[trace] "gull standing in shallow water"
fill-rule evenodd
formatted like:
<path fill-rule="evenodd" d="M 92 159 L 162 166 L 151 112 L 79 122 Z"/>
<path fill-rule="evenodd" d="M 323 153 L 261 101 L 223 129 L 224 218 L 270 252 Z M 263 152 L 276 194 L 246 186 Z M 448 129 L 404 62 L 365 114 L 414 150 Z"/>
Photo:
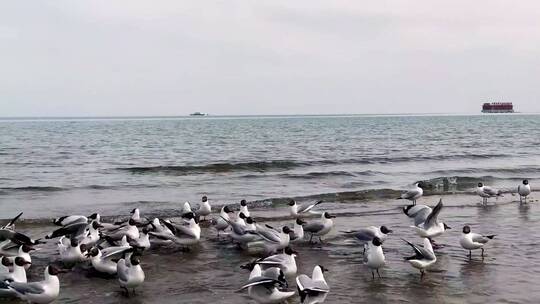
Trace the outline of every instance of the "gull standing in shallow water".
<path fill-rule="evenodd" d="M 129 296 L 129 289 L 132 289 L 135 295 L 135 288 L 140 285 L 144 282 L 145 276 L 144 272 L 140 265 L 140 261 L 139 258 L 132 254 L 129 254 L 129 257 L 126 257 L 119 260 L 117 264 L 117 274 L 120 287 L 126 291 L 126 295 Z M 126 259 L 129 260 L 129 263 L 126 262 Z"/>
<path fill-rule="evenodd" d="M 469 258 L 473 257 L 472 256 L 472 250 L 481 249 L 481 256 L 484 257 L 484 250 L 483 246 L 491 239 L 492 239 L 497 235 L 486 235 L 486 236 L 475 233 L 472 233 L 470 227 L 466 225 L 463 227 L 463 231 L 462 235 L 460 239 L 460 245 L 465 249 L 469 251 Z"/>
<path fill-rule="evenodd" d="M 371 242 L 368 246 L 367 255 L 364 255 L 364 261 L 365 263 L 371 271 L 373 280 L 375 277 L 374 269 L 380 279 L 381 277 L 379 273 L 379 269 L 385 265 L 385 256 L 383 252 L 382 245 L 382 240 L 378 237 L 374 237 Z"/>
<path fill-rule="evenodd" d="M 318 214 L 314 212 L 313 213 L 312 209 L 319 204 L 323 202 L 324 201 L 318 201 L 315 203 L 307 205 L 301 205 L 297 204 L 295 200 L 291 200 L 288 205 L 290 206 L 290 213 L 292 217 L 296 218 L 309 216 L 311 214 Z"/>
<path fill-rule="evenodd" d="M 229 226 L 230 216 L 228 215 L 235 212 L 228 207 L 230 206 L 223 206 L 220 212 L 220 217 L 216 219 L 216 220 L 214 224 L 217 231 L 217 235 L 219 239 L 220 230 L 221 231 L 225 231 Z"/>
<path fill-rule="evenodd" d="M 44 275 L 44 280 L 39 282 L 25 283 L 11 282 L 7 282 L 8 288 L 14 291 L 18 297 L 31 303 L 43 304 L 47 304 L 53 301 L 58 297 L 60 289 L 60 283 L 57 275 L 65 271 L 59 269 L 53 265 L 50 265 L 45 268 Z"/>
<path fill-rule="evenodd" d="M 388 235 L 393 232 L 392 230 L 383 225 L 379 227 L 371 226 L 357 230 L 351 231 L 343 231 L 344 233 L 349 234 L 353 234 L 356 239 L 359 240 L 362 245 L 364 245 L 363 253 L 365 253 L 369 243 L 371 243 L 376 236 L 382 244 L 384 242 Z"/>
<path fill-rule="evenodd" d="M 201 203 L 198 210 L 197 211 L 197 215 L 203 217 L 203 219 L 201 219 L 201 221 L 206 220 L 206 216 L 210 215 L 211 213 L 211 206 L 208 200 L 207 196 L 202 196 Z"/>
<path fill-rule="evenodd" d="M 423 194 L 423 189 L 419 186 L 419 182 L 417 182 L 414 184 L 414 188 L 403 193 L 401 195 L 398 199 L 405 199 L 409 200 L 413 202 L 413 205 L 416 205 L 416 200 L 422 196 Z"/>
<path fill-rule="evenodd" d="M 310 239 L 309 241 L 311 244 L 313 236 L 317 236 L 322 244 L 322 237 L 330 232 L 333 226 L 333 222 L 332 218 L 336 217 L 327 212 L 324 212 L 321 216 L 321 220 L 319 221 L 307 223 L 303 226 L 304 232 L 310 233 Z"/>
<path fill-rule="evenodd" d="M 483 198 L 483 206 L 487 205 L 488 201 L 488 198 L 502 196 L 502 195 L 501 191 L 487 186 L 484 186 L 483 183 L 478 183 L 478 188 L 477 186 L 476 192 L 479 196 Z"/>
<path fill-rule="evenodd" d="M 531 193 L 531 189 L 529 183 L 527 179 L 523 180 L 521 185 L 518 186 L 517 191 L 519 195 L 520 199 L 520 202 L 521 204 L 524 197 L 524 202 L 527 203 L 527 196 Z"/>
<path fill-rule="evenodd" d="M 329 270 L 320 265 L 314 267 L 311 278 L 304 274 L 302 274 L 296 277 L 296 281 L 299 294 L 301 298 L 301 303 L 311 304 L 322 303 L 324 302 L 330 290 L 330 289 L 322 273 Z"/>
<path fill-rule="evenodd" d="M 423 248 L 416 245 L 406 240 L 403 240 L 414 249 L 415 255 L 408 257 L 403 258 L 410 263 L 413 267 L 419 269 L 421 274 L 421 279 L 425 274 L 425 270 L 431 266 L 435 263 L 437 259 L 434 252 L 430 242 L 428 238 L 424 238 L 424 244 Z"/>

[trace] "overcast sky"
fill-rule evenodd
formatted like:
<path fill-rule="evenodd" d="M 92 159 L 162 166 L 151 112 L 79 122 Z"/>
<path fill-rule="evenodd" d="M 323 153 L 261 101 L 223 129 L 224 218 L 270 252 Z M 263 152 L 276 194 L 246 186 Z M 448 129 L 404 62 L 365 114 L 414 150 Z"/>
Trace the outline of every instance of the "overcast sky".
<path fill-rule="evenodd" d="M 111 116 L 134 115 L 184 115 L 198 110 L 219 115 L 236 114 L 436 113 L 478 113 L 483 101 L 513 101 L 518 111 L 540 112 L 540 1 L 319 1 L 315 0 L 193 1 L 104 0 L 100 1 L 18 1 L 3 1 L 0 5 L 0 116 Z"/>

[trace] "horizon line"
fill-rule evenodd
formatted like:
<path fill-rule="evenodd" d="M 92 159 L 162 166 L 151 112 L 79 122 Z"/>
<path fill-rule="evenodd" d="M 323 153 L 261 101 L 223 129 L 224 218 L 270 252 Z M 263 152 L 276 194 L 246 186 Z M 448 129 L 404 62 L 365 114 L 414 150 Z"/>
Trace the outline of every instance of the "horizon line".
<path fill-rule="evenodd" d="M 516 114 L 535 115 L 540 113 L 534 112 L 495 113 L 467 112 L 426 112 L 424 113 L 352 113 L 346 114 L 342 113 L 312 114 L 209 114 L 206 116 L 193 116 L 189 114 L 179 115 L 124 115 L 82 116 L 4 116 L 0 116 L 0 120 L 41 120 L 78 119 L 147 119 L 158 118 L 168 119 L 181 118 L 197 118 L 201 119 L 208 118 L 247 117 L 329 117 L 333 116 L 337 117 L 358 116 L 427 116 L 431 115 L 436 116 L 446 115 L 451 116 L 464 116 L 473 115 L 478 116 L 489 115 L 507 115 Z"/>

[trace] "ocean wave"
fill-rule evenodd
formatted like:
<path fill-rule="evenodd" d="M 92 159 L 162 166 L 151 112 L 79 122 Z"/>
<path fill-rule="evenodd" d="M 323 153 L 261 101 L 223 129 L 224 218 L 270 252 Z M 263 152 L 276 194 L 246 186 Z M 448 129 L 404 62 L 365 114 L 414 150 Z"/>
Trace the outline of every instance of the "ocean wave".
<path fill-rule="evenodd" d="M 119 167 L 115 169 L 119 170 L 126 171 L 136 174 L 155 173 L 179 175 L 210 173 L 221 173 L 239 171 L 268 172 L 269 171 L 286 171 L 291 169 L 314 166 L 336 165 L 357 164 L 381 164 L 407 162 L 438 160 L 467 159 L 471 160 L 478 159 L 497 158 L 510 156 L 505 154 L 456 154 L 452 155 L 443 155 L 403 156 L 397 157 L 379 156 L 349 159 L 333 160 L 280 160 L 258 161 L 243 162 L 231 163 L 227 162 L 206 164 L 202 165 L 167 165 L 149 166 Z"/>
<path fill-rule="evenodd" d="M 0 191 L 3 192 L 19 191 L 22 192 L 28 191 L 37 192 L 48 192 L 61 191 L 66 190 L 65 188 L 52 186 L 24 186 L 20 187 L 6 187 L 0 188 Z"/>
<path fill-rule="evenodd" d="M 160 166 L 138 167 L 126 167 L 116 168 L 119 170 L 127 171 L 133 173 L 159 173 L 181 175 L 199 173 L 222 173 L 234 171 L 255 171 L 262 172 L 274 170 L 287 170 L 310 165 L 308 163 L 292 161 L 288 161 L 274 160 L 275 161 L 255 162 L 233 163 L 215 163 L 197 166 Z"/>

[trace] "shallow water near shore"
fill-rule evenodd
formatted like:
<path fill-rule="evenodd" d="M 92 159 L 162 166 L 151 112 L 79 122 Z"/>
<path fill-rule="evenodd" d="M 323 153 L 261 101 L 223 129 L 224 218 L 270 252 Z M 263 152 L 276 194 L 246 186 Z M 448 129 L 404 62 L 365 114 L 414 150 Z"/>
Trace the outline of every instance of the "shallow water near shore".
<path fill-rule="evenodd" d="M 530 204 L 520 205 L 516 197 L 509 195 L 494 201 L 487 207 L 480 206 L 480 198 L 470 195 L 442 195 L 445 206 L 439 217 L 454 228 L 435 240 L 443 247 L 436 250 L 438 261 L 421 281 L 418 271 L 403 261 L 403 257 L 412 255 L 412 249 L 403 242 L 402 238 L 421 244 L 410 228 L 411 222 L 401 211 L 403 201 L 389 200 L 343 203 L 329 202 L 320 205 L 320 209 L 337 215 L 334 228 L 321 245 L 300 244 L 294 247 L 299 253 L 297 261 L 300 273 L 310 274 L 314 265 L 320 264 L 331 270 L 325 274 L 331 290 L 325 303 L 392 303 L 399 302 L 422 303 L 535 303 L 540 296 L 540 290 L 534 287 L 540 279 L 540 261 L 536 253 L 540 250 L 540 242 L 535 235 L 540 228 L 540 206 L 533 192 Z M 127 298 L 122 296 L 116 280 L 89 276 L 87 270 L 77 269 L 61 276 L 61 293 L 57 303 L 172 303 L 253 303 L 244 292 L 236 292 L 248 278 L 248 271 L 240 269 L 240 265 L 255 259 L 224 239 L 219 242 L 213 229 L 203 228 L 201 245 L 188 252 L 166 247 L 146 251 L 141 261 L 147 279 L 134 296 Z M 388 265 L 381 271 L 382 278 L 373 280 L 370 273 L 362 263 L 361 248 L 339 231 L 384 224 L 395 231 L 383 245 Z M 486 247 L 485 259 L 480 258 L 480 252 L 474 252 L 471 261 L 459 244 L 461 229 L 465 224 L 471 225 L 473 232 L 498 235 Z M 255 219 L 272 225 L 291 224 L 286 207 L 251 209 Z M 50 259 L 59 259 L 53 241 L 34 254 L 34 263 L 30 269 L 31 280 L 41 280 L 43 268 Z M 43 223 L 26 224 L 22 221 L 17 229 L 38 238 L 55 228 Z M 440 196 L 427 196 L 418 202 L 435 206 Z M 300 303 L 296 295 L 288 303 Z M 295 288 L 294 278 L 290 278 L 290 288 Z M 12 304 L 20 301 L 3 301 Z M 279 221 L 268 221 L 277 217 Z"/>

